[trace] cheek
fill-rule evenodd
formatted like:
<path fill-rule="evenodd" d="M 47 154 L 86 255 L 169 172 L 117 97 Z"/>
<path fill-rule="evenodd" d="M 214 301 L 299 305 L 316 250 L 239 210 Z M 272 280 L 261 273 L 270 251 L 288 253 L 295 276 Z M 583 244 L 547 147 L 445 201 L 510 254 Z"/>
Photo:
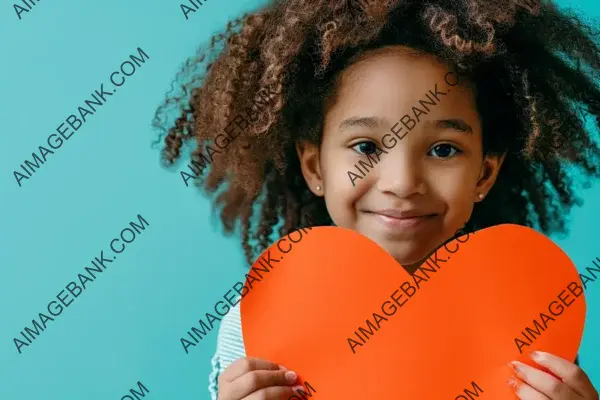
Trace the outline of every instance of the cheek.
<path fill-rule="evenodd" d="M 356 218 L 356 207 L 365 191 L 365 185 L 361 183 L 360 179 L 355 181 L 355 188 L 351 183 L 347 173 L 347 169 L 332 171 L 325 176 L 325 185 L 326 189 L 325 196 L 325 202 L 330 216 L 336 225 L 351 228 L 353 222 Z"/>
<path fill-rule="evenodd" d="M 322 160 L 327 160 L 322 165 L 322 169 L 325 191 L 325 202 L 330 216 L 336 225 L 351 228 L 356 218 L 356 210 L 362 196 L 368 191 L 369 186 L 368 182 L 376 175 L 372 171 L 363 178 L 356 170 L 354 166 L 354 158 L 349 154 L 350 150 L 344 149 L 339 149 L 323 155 Z M 354 173 L 358 175 L 349 174 L 349 171 Z"/>
<path fill-rule="evenodd" d="M 429 185 L 432 192 L 447 205 L 449 216 L 459 218 L 469 215 L 472 209 L 475 200 L 474 195 L 476 184 L 474 177 L 467 173 L 466 168 L 460 168 L 443 170 L 429 169 Z"/>
<path fill-rule="evenodd" d="M 459 160 L 451 164 L 437 164 L 425 165 L 424 167 L 431 192 L 434 192 L 449 202 L 460 201 L 461 198 L 469 197 L 473 192 L 476 185 L 476 177 L 473 173 L 473 168 L 470 163 Z"/>
<path fill-rule="evenodd" d="M 474 189 L 466 184 L 463 184 L 462 191 L 459 185 L 454 192 L 448 194 L 447 204 L 449 209 L 447 215 L 448 219 L 447 224 L 458 229 L 464 225 L 469 219 L 473 209 L 474 202 L 473 191 Z"/>
<path fill-rule="evenodd" d="M 437 180 L 434 191 L 450 205 L 463 203 L 469 197 L 472 189 L 468 183 L 463 180 L 451 179 L 444 180 Z"/>

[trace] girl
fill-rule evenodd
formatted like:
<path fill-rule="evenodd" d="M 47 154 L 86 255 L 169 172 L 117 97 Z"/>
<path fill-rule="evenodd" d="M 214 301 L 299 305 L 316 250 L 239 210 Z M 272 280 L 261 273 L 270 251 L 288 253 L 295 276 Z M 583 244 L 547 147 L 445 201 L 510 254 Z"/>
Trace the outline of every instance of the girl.
<path fill-rule="evenodd" d="M 565 215 L 577 200 L 566 167 L 574 167 L 588 177 L 600 176 L 600 150 L 578 116 L 588 112 L 596 126 L 600 123 L 600 91 L 594 79 L 600 70 L 600 52 L 591 28 L 550 4 L 520 3 L 514 0 L 283 0 L 228 24 L 225 32 L 212 38 L 210 49 L 222 52 L 216 59 L 208 59 L 205 73 L 197 70 L 207 56 L 203 53 L 188 62 L 181 73 L 183 93 L 171 95 L 157 111 L 155 125 L 166 131 L 163 159 L 173 164 L 185 141 L 196 140 L 192 158 L 198 185 L 209 193 L 219 192 L 213 202 L 228 233 L 241 223 L 241 241 L 248 265 L 276 239 L 306 224 L 307 216 L 318 225 L 333 224 L 355 230 L 373 239 L 411 273 L 439 246 L 452 238 L 461 227 L 467 232 L 506 222 L 536 227 L 544 233 L 565 232 Z M 213 400 L 287 399 L 294 394 L 296 374 L 269 361 L 244 357 L 238 306 L 223 319 L 209 385 Z M 519 399 L 598 399 L 598 394 L 584 372 L 575 364 L 547 353 L 534 353 L 534 361 L 560 378 L 516 362 L 514 379 L 509 382 Z M 174 124 L 165 123 L 165 115 L 173 105 L 180 113 Z M 256 93 L 267 99 L 257 108 Z"/>

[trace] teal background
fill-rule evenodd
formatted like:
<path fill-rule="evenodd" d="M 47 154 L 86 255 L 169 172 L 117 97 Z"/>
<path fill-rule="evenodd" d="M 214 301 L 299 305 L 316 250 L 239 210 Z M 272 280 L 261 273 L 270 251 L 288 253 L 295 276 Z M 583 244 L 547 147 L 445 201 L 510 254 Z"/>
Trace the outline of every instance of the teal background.
<path fill-rule="evenodd" d="M 208 399 L 208 377 L 217 335 L 216 328 L 186 355 L 179 340 L 245 272 L 241 248 L 236 237 L 225 238 L 210 211 L 209 204 L 193 187 L 186 188 L 178 172 L 161 168 L 158 151 L 150 146 L 157 133 L 150 128 L 153 115 L 185 58 L 194 54 L 197 46 L 243 11 L 253 9 L 263 2 L 210 0 L 186 20 L 177 2 L 150 0 L 84 2 L 72 0 L 43 0 L 19 20 L 10 2 L 0 5 L 0 91 L 2 127 L 0 157 L 0 399 L 119 399 L 140 381 L 150 390 L 147 399 Z M 109 75 L 140 46 L 150 57 L 86 123 L 19 188 L 12 174 L 68 115 L 74 112 L 103 81 L 109 87 Z M 19 355 L 12 341 L 50 301 L 95 258 L 140 213 L 151 225 L 67 308 Z M 599 255 L 600 185 L 583 191 L 585 206 L 572 210 L 571 234 L 566 238 L 555 238 L 581 270 Z M 600 283 L 595 283 L 587 291 L 588 313 L 581 352 L 581 365 L 600 388 Z M 594 0 L 559 2 L 563 6 L 577 7 L 578 13 L 598 17 L 600 8 Z"/>

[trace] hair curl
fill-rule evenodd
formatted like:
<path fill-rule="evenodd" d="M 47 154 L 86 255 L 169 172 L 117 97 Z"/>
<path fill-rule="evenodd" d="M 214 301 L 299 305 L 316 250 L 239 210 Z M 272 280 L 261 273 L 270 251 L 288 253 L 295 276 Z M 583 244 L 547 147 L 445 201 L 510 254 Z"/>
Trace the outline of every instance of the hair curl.
<path fill-rule="evenodd" d="M 196 138 L 192 159 L 199 158 L 203 149 L 239 114 L 249 109 L 257 91 L 268 92 L 269 102 L 256 121 L 214 158 L 207 174 L 200 173 L 195 183 L 213 196 L 213 203 L 228 234 L 240 223 L 242 244 L 248 264 L 273 241 L 270 237 L 281 218 L 280 237 L 306 223 L 306 214 L 318 225 L 332 224 L 322 199 L 311 194 L 302 176 L 294 145 L 299 139 L 320 143 L 322 123 L 329 101 L 335 97 L 336 77 L 366 51 L 388 45 L 404 45 L 437 56 L 472 81 L 476 88 L 476 104 L 482 120 L 484 154 L 507 154 L 497 180 L 484 202 L 476 203 L 467 231 L 506 222 L 539 227 L 544 233 L 565 232 L 565 213 L 575 204 L 582 204 L 573 192 L 574 183 L 566 168 L 575 167 L 588 176 L 600 176 L 600 150 L 579 116 L 584 112 L 592 116 L 596 127 L 600 124 L 600 91 L 595 81 L 600 65 L 597 31 L 569 11 L 560 11 L 551 3 L 535 4 L 509 0 L 282 0 L 232 21 L 181 68 L 174 81 L 179 90 L 172 89 L 155 113 L 154 126 L 161 130 L 159 141 L 164 139 L 162 158 L 169 166 L 179 158 L 184 143 Z M 177 111 L 175 122 L 168 122 L 169 110 Z"/>

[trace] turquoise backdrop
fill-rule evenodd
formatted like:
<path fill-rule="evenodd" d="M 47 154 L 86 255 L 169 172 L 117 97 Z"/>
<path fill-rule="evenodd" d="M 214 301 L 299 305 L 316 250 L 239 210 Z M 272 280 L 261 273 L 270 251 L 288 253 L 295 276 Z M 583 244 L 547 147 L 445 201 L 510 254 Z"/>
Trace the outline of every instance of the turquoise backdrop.
<path fill-rule="evenodd" d="M 231 18 L 259 6 L 263 2 L 209 0 L 186 20 L 178 2 L 151 0 L 107 0 L 96 2 L 44 0 L 38 3 L 28 0 L 18 16 L 11 1 L 0 5 L 0 92 L 2 125 L 0 163 L 0 399 L 96 400 L 134 398 L 133 389 L 148 399 L 208 399 L 208 377 L 217 335 L 215 331 L 185 354 L 179 340 L 245 272 L 241 249 L 236 238 L 225 238 L 210 211 L 208 202 L 192 187 L 185 187 L 179 173 L 161 168 L 158 151 L 150 145 L 157 135 L 151 128 L 152 117 L 184 59 Z M 556 239 L 582 271 L 594 257 L 600 257 L 600 209 L 600 184 L 584 191 L 585 206 L 573 210 L 570 236 Z M 581 365 L 600 387 L 600 283 L 587 291 L 588 313 L 581 353 Z M 69 305 L 29 344 L 20 332 L 42 313 L 59 294 Z M 67 138 L 30 177 L 20 165 L 43 145 L 58 127 Z M 64 288 L 88 267 L 99 269 L 90 262 L 96 257 L 107 266 L 80 294 L 76 298 Z M 72 118 L 73 129 L 65 120 L 88 100 L 98 101 L 102 95 L 105 99 L 81 126 Z M 558 2 L 563 6 L 577 7 L 578 13 L 598 17 L 600 8 L 595 0 Z M 123 73 L 131 73 L 134 55 L 139 60 L 132 76 L 116 75 L 115 82 L 125 82 L 112 94 L 100 93 L 111 91 L 110 75 L 129 59 Z M 13 171 L 23 172 L 19 187 Z M 13 338 L 23 339 L 19 354 Z M 56 148 L 59 136 L 51 137 Z M 140 381 L 149 392 L 137 385 Z"/>

